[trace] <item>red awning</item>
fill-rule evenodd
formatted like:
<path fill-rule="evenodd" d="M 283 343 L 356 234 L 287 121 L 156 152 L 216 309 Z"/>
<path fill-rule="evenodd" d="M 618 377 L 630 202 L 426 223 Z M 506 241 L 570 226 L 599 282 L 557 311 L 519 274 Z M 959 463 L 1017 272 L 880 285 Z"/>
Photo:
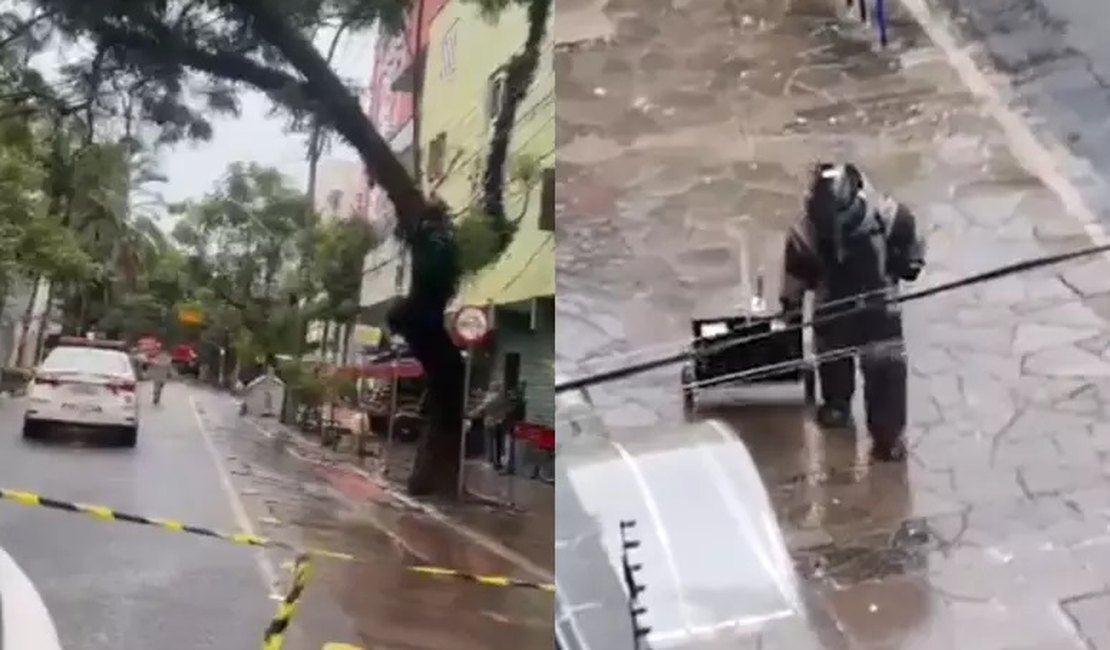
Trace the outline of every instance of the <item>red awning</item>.
<path fill-rule="evenodd" d="M 360 377 L 385 380 L 400 379 L 415 379 L 423 377 L 423 369 L 420 363 L 413 359 L 400 359 L 402 360 L 363 365 L 359 370 Z"/>

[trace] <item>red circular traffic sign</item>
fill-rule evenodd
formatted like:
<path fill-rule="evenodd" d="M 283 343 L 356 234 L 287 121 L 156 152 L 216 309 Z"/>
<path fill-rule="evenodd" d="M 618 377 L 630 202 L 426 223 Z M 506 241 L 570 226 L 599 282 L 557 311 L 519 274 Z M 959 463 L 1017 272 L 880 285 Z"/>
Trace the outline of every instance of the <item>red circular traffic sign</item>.
<path fill-rule="evenodd" d="M 474 345 L 481 341 L 489 332 L 489 321 L 485 309 L 473 306 L 465 306 L 458 310 L 453 321 L 453 328 L 457 337 L 466 345 Z"/>

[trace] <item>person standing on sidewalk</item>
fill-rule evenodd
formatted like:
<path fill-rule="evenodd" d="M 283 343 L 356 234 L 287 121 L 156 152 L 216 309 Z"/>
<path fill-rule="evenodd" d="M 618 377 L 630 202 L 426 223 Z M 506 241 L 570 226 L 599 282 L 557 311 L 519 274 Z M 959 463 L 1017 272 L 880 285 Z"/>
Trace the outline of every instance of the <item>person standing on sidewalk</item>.
<path fill-rule="evenodd" d="M 496 468 L 500 461 L 499 429 L 508 408 L 507 393 L 500 379 L 492 379 L 483 397 L 470 413 L 472 436 L 482 435 L 481 447 L 487 458 Z"/>
<path fill-rule="evenodd" d="M 505 473 L 512 473 L 515 469 L 515 448 L 513 436 L 513 429 L 517 423 L 524 420 L 526 406 L 524 398 L 525 383 L 521 382 L 515 387 L 506 387 L 502 379 L 494 379 L 490 384 L 483 399 L 470 413 L 471 427 L 484 432 L 486 456 L 494 468 Z"/>
<path fill-rule="evenodd" d="M 508 390 L 507 398 L 508 406 L 505 417 L 502 422 L 501 453 L 503 460 L 501 469 L 504 474 L 515 474 L 517 469 L 516 464 L 517 459 L 516 442 L 516 425 L 525 421 L 527 412 L 526 392 L 527 386 L 526 381 L 521 381 Z"/>
<path fill-rule="evenodd" d="M 806 290 L 816 293 L 815 320 L 832 319 L 814 326 L 817 355 L 835 357 L 820 362 L 819 371 L 822 401 L 818 411 L 818 422 L 827 429 L 852 427 L 851 404 L 855 389 L 856 357 L 864 379 L 864 401 L 874 460 L 899 462 L 905 458 L 904 432 L 907 421 L 907 371 L 900 309 L 887 301 L 896 295 L 901 281 L 915 281 L 924 266 L 925 247 L 914 214 L 905 205 L 879 193 L 855 165 L 819 163 L 812 170 L 803 215 L 788 234 L 785 249 L 781 301 L 784 311 L 799 310 Z"/>

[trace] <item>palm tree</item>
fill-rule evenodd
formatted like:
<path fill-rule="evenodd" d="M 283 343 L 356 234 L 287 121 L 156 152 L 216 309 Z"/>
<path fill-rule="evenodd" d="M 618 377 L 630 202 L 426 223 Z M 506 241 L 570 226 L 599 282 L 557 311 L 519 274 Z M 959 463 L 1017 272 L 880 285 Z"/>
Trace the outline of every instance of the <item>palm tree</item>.
<path fill-rule="evenodd" d="M 132 141 L 125 139 L 117 143 L 87 145 L 75 159 L 73 190 L 69 214 L 69 225 L 78 235 L 86 251 L 101 263 L 101 272 L 94 278 L 71 288 L 66 311 L 71 330 L 82 330 L 103 316 L 107 307 L 138 288 L 139 278 L 153 267 L 169 246 L 168 238 L 159 226 L 156 209 L 164 204 L 159 193 L 151 189 L 152 185 L 166 180 L 154 168 L 150 157 L 137 154 Z"/>

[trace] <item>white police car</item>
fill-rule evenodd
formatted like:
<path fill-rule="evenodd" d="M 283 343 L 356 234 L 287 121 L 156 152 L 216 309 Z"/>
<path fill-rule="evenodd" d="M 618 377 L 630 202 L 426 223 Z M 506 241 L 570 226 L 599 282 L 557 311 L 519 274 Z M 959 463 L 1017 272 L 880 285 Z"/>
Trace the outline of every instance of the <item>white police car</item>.
<path fill-rule="evenodd" d="M 137 380 L 133 362 L 123 342 L 95 340 L 74 337 L 61 337 L 33 374 L 27 390 L 23 437 L 29 439 L 41 437 L 50 430 L 62 430 L 87 436 L 106 437 L 123 446 L 134 446 L 137 440 L 140 407 L 137 395 Z"/>

